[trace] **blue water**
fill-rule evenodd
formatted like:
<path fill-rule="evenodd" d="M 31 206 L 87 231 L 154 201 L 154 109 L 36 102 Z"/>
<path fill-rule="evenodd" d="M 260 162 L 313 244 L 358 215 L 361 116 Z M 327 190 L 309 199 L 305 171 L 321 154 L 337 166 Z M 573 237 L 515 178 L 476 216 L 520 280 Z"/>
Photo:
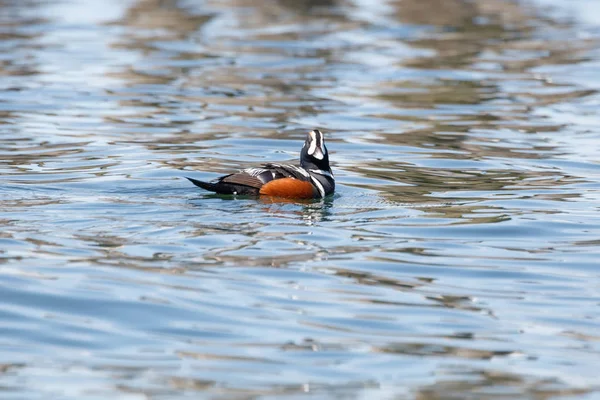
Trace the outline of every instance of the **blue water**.
<path fill-rule="evenodd" d="M 600 23 L 596 1 L 330 0 L 273 1 L 73 0 L 54 2 L 6 0 L 0 8 L 0 399 L 278 399 L 282 398 L 413 399 L 600 399 L 597 363 L 600 359 L 600 94 Z M 308 129 L 325 131 L 336 180 L 336 194 L 329 199 L 307 203 L 220 197 L 194 188 L 184 176 L 206 179 L 265 162 L 295 162 Z"/>

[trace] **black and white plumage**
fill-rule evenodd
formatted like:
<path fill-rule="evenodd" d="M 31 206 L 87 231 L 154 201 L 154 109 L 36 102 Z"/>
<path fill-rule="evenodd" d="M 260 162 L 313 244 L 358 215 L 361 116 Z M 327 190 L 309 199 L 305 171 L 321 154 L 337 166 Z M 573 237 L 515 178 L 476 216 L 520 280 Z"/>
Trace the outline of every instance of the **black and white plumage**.
<path fill-rule="evenodd" d="M 218 178 L 210 182 L 205 182 L 190 178 L 186 178 L 199 187 L 220 194 L 247 195 L 256 196 L 261 195 L 294 198 L 323 198 L 333 193 L 335 189 L 334 177 L 329 164 L 329 157 L 322 133 L 318 130 L 312 130 L 308 134 L 300 155 L 300 166 L 285 164 L 268 163 L 256 168 L 250 168 Z"/>

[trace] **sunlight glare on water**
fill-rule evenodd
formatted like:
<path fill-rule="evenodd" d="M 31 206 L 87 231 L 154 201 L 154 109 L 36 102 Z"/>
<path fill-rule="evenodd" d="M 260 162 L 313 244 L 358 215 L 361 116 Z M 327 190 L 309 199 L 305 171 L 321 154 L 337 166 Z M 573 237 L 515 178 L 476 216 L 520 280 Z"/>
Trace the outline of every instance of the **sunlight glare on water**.
<path fill-rule="evenodd" d="M 68 0 L 57 2 L 0 0 L 1 57 L 0 66 L 0 395 L 2 399 L 58 399 L 291 398 L 422 399 L 595 398 L 600 396 L 597 367 L 600 354 L 600 216 L 600 137 L 600 28 L 595 1 L 337 0 L 140 0 L 116 1 Z M 336 181 L 336 195 L 308 203 L 216 196 L 193 187 L 184 176 L 205 180 L 265 162 L 296 162 L 307 131 L 316 127 L 325 133 Z"/>

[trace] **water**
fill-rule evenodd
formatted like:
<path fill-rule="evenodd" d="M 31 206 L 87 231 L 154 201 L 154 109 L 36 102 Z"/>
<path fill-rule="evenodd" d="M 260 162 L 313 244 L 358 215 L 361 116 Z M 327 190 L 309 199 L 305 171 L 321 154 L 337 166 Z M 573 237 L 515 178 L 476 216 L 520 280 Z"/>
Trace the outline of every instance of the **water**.
<path fill-rule="evenodd" d="M 0 4 L 1 31 L 0 76 L 0 398 L 5 399 L 90 399 L 261 398 L 417 399 L 600 398 L 597 367 L 600 355 L 600 213 L 600 117 L 600 25 L 595 1 L 329 0 L 278 1 L 66 0 L 58 2 L 3 0 Z M 200 191 L 182 177 L 206 179 L 263 162 L 296 161 L 306 131 L 314 127 L 325 131 L 339 190 L 332 199 L 307 203 L 223 198 Z"/>

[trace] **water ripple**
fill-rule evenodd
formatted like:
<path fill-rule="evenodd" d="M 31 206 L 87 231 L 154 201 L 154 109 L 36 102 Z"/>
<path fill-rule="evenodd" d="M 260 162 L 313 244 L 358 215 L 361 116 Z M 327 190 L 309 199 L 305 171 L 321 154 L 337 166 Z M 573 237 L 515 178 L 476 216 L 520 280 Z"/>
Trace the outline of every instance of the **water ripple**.
<path fill-rule="evenodd" d="M 144 0 L 97 3 L 85 0 L 59 2 L 3 2 L 2 7 L 0 73 L 0 321 L 0 390 L 6 399 L 69 398 L 171 399 L 186 396 L 209 398 L 454 398 L 467 399 L 587 397 L 599 394 L 596 372 L 600 323 L 597 264 L 599 249 L 598 187 L 598 33 L 591 1 L 565 5 L 552 0 L 506 2 L 313 0 L 258 2 L 243 0 L 195 2 Z M 322 201 L 303 202 L 223 197 L 195 190 L 184 176 L 206 179 L 265 162 L 296 162 L 306 130 L 317 126 L 326 133 L 336 179 L 336 195 Z"/>

